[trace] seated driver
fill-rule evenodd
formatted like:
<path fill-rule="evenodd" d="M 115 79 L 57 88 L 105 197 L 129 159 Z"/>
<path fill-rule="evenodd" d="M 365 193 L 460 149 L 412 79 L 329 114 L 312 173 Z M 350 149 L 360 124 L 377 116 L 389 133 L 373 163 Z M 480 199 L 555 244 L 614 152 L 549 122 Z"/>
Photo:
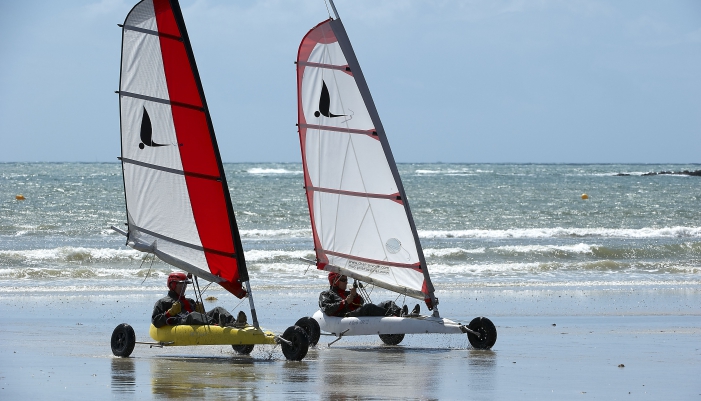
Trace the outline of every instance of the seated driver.
<path fill-rule="evenodd" d="M 176 272 L 170 274 L 167 279 L 167 286 L 169 290 L 167 296 L 156 302 L 152 315 L 152 324 L 158 328 L 168 325 L 172 326 L 181 325 L 215 325 L 241 328 L 247 325 L 245 312 L 240 311 L 236 319 L 225 309 L 221 307 L 216 307 L 206 313 L 202 303 L 184 297 L 187 285 L 191 283 L 185 273 Z"/>
<path fill-rule="evenodd" d="M 377 305 L 371 303 L 365 304 L 363 298 L 357 294 L 356 287 L 347 292 L 347 277 L 334 272 L 330 272 L 328 277 L 331 288 L 321 293 L 319 299 L 319 305 L 323 313 L 330 316 L 348 317 L 369 316 L 398 316 L 407 315 L 406 305 L 402 311 L 392 300 L 384 301 Z"/>

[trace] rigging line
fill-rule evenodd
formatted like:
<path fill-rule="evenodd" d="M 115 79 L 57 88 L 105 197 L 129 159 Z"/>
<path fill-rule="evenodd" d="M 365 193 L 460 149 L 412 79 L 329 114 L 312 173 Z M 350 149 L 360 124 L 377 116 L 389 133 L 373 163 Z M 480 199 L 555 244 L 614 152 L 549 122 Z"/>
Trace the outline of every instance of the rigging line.
<path fill-rule="evenodd" d="M 325 5 L 327 10 L 328 15 L 330 19 L 332 18 L 330 12 L 328 5 L 328 4 L 327 0 L 324 0 Z"/>
<path fill-rule="evenodd" d="M 155 258 L 155 254 L 153 253 L 151 253 L 152 257 L 150 266 L 146 276 L 145 277 L 141 284 L 142 286 L 148 277 L 149 277 L 151 270 L 152 265 Z M 143 258 L 140 266 L 139 269 L 140 270 L 146 258 Z M 147 256 L 145 257 L 148 257 L 148 253 Z"/>
<path fill-rule="evenodd" d="M 248 296 L 244 296 L 246 297 L 242 298 L 240 302 L 231 309 L 233 311 L 235 311 L 241 304 L 242 303 L 248 298 Z"/>
<path fill-rule="evenodd" d="M 204 311 L 204 305 L 201 292 L 199 287 L 198 278 L 196 275 L 193 275 L 195 283 L 195 298 L 196 302 L 195 307 L 195 312 L 196 310 L 198 301 L 202 306 L 202 310 Z M 205 319 L 207 327 L 208 326 L 210 326 L 209 321 L 209 319 Z M 200 312 L 201 314 L 205 314 L 204 312 Z"/>

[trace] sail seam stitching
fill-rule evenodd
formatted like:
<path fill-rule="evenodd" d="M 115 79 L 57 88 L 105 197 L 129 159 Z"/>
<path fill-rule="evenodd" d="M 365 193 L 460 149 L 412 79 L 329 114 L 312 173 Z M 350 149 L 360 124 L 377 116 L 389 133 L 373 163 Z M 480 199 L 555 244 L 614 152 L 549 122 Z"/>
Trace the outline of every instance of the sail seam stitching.
<path fill-rule="evenodd" d="M 235 258 L 236 254 L 203 247 L 179 240 L 160 234 L 154 232 L 137 226 L 132 224 L 131 227 L 136 229 L 144 233 L 155 237 L 161 239 L 183 246 L 200 251 L 204 252 L 208 252 L 228 257 Z"/>
<path fill-rule="evenodd" d="M 194 177 L 197 178 L 207 179 L 216 181 L 221 182 L 221 177 L 215 176 L 199 173 L 189 172 L 170 168 L 152 164 L 139 161 L 127 158 L 119 157 L 118 159 L 125 163 L 133 164 L 139 166 L 158 170 L 175 174 Z"/>

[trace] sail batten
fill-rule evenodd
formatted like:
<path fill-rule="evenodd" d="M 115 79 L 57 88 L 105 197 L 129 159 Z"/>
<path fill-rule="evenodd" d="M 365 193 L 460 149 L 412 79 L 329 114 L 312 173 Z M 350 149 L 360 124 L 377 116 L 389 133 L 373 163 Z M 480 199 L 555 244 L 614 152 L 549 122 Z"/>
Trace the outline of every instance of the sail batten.
<path fill-rule="evenodd" d="M 124 91 L 116 91 L 121 95 L 149 101 L 159 103 L 176 106 L 189 108 L 194 109 L 200 111 L 204 111 L 204 108 L 201 106 L 179 102 L 172 101 L 167 99 L 163 99 L 152 97 Z"/>
<path fill-rule="evenodd" d="M 403 186 L 382 125 L 361 69 L 340 19 L 330 19 L 321 23 L 307 33 L 300 45 L 297 58 L 298 122 L 306 191 L 318 268 L 330 271 L 342 271 L 352 277 L 362 277 L 381 287 L 428 300 L 433 304 L 435 296 L 419 239 Z"/>
<path fill-rule="evenodd" d="M 401 197 L 398 193 L 385 195 L 386 194 L 378 194 L 363 192 L 357 192 L 338 190 L 329 188 L 313 187 L 306 187 L 305 189 L 308 191 L 314 191 L 330 193 L 348 196 L 352 196 L 370 198 L 387 199 L 395 201 L 401 201 Z"/>
<path fill-rule="evenodd" d="M 157 31 L 142 28 L 134 26 L 126 25 L 121 26 L 126 30 L 130 30 L 139 32 L 156 36 L 172 39 L 177 40 L 182 42 L 183 38 L 179 36 L 172 35 L 164 33 L 160 33 Z"/>
<path fill-rule="evenodd" d="M 223 179 L 219 176 L 214 176 L 192 172 L 174 169 L 162 166 L 147 163 L 125 158 L 117 158 L 125 163 L 128 163 L 140 166 L 142 167 L 154 169 L 180 175 L 189 176 L 221 182 Z"/>
<path fill-rule="evenodd" d="M 195 60 L 177 0 L 143 0 L 134 7 L 123 24 L 122 64 L 119 90 L 122 140 L 122 161 L 128 225 L 128 243 L 136 249 L 153 253 L 166 262 L 221 285 L 238 297 L 246 296 L 242 284 L 249 279 L 223 167 Z"/>

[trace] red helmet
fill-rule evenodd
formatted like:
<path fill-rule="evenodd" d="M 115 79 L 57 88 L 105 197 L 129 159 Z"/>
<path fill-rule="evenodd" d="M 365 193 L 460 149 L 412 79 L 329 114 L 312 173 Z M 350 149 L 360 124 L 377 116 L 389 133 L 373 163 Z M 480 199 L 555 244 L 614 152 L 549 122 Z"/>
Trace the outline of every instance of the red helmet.
<path fill-rule="evenodd" d="M 187 278 L 187 277 L 185 273 L 179 272 L 170 273 L 167 279 L 167 285 L 168 289 L 173 290 L 174 286 L 172 287 L 173 284 L 179 283 L 183 282 L 188 284 L 192 282 Z"/>
<path fill-rule="evenodd" d="M 334 272 L 330 272 L 328 276 L 328 279 L 331 286 L 334 287 L 338 282 L 341 276 L 341 274 Z"/>

